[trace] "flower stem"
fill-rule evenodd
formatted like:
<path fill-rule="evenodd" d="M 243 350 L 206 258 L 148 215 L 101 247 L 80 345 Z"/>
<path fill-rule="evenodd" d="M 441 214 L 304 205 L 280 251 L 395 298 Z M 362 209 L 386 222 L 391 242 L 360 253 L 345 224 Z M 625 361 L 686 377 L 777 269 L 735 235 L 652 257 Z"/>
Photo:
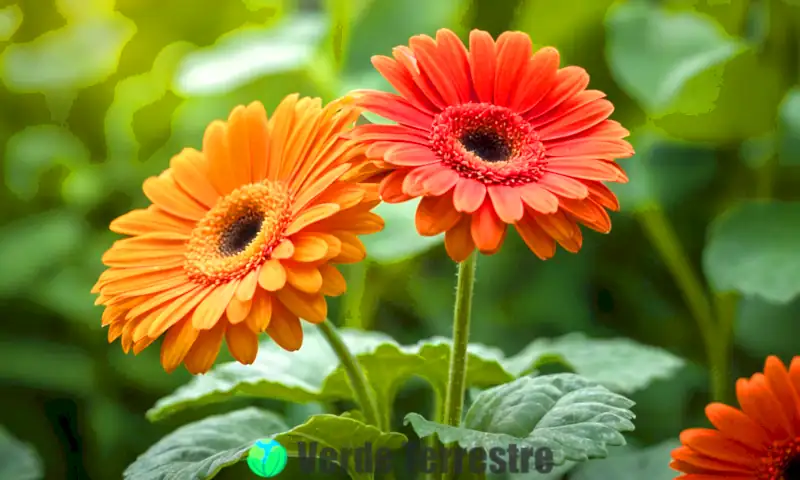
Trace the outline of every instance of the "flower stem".
<path fill-rule="evenodd" d="M 694 270 L 673 227 L 659 205 L 653 204 L 639 212 L 639 219 L 647 236 L 658 252 L 680 289 L 688 307 L 699 328 L 704 344 L 711 374 L 712 401 L 724 401 L 727 384 L 727 376 L 729 357 L 727 345 L 730 332 L 724 332 L 715 320 L 714 312 L 705 287 L 699 276 Z"/>
<path fill-rule="evenodd" d="M 454 314 L 453 333 L 453 339 L 444 409 L 444 423 L 451 426 L 460 426 L 465 396 L 465 389 L 467 364 L 467 350 L 469 337 L 473 291 L 478 253 L 474 252 L 465 260 L 459 264 Z M 445 474 L 444 478 L 454 478 L 455 472 L 451 467 Z"/>
<path fill-rule="evenodd" d="M 381 428 L 381 424 L 379 412 L 374 392 L 368 383 L 365 375 L 361 367 L 356 359 L 348 349 L 342 340 L 336 329 L 330 321 L 326 320 L 319 325 L 320 330 L 342 364 L 347 374 L 356 399 L 361 408 L 367 423 L 376 427 Z"/>

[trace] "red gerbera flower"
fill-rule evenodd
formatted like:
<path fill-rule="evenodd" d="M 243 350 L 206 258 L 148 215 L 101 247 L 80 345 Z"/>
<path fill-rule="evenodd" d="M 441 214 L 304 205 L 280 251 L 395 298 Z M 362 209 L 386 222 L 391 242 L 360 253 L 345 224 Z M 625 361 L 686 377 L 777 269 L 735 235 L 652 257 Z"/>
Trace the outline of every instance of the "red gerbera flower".
<path fill-rule="evenodd" d="M 710 404 L 706 409 L 707 416 L 716 429 L 690 429 L 683 432 L 680 437 L 683 446 L 673 451 L 671 467 L 685 474 L 676 478 L 683 480 L 796 480 L 800 479 L 800 357 L 794 357 L 789 370 L 777 357 L 771 356 L 765 362 L 764 374 L 758 373 L 748 379 L 739 379 L 736 385 L 736 392 L 741 410 L 719 403 Z"/>
<path fill-rule="evenodd" d="M 543 260 L 554 256 L 556 242 L 568 251 L 577 252 L 583 244 L 578 222 L 603 233 L 610 231 L 611 222 L 605 209 L 617 210 L 619 206 L 615 196 L 601 181 L 627 182 L 627 177 L 613 159 L 632 156 L 633 148 L 623 139 L 630 133 L 615 121 L 607 120 L 614 107 L 598 90 L 586 90 L 590 78 L 584 69 L 572 66 L 559 69 L 560 58 L 556 49 L 547 47 L 534 52 L 530 38 L 521 32 L 506 32 L 495 41 L 487 32 L 475 30 L 470 33 L 469 52 L 453 32 L 439 29 L 435 39 L 422 35 L 410 38 L 410 45 L 395 47 L 392 58 L 375 56 L 371 62 L 401 95 L 375 91 L 360 91 L 359 102 L 365 109 L 398 123 L 394 125 L 361 125 L 350 134 L 369 145 L 368 156 L 389 171 L 380 184 L 383 200 L 395 204 L 422 196 L 415 223 L 420 234 L 430 237 L 445 232 L 445 246 L 454 261 L 463 261 L 475 248 L 486 254 L 498 252 L 510 223 L 514 226 L 530 249 Z"/>

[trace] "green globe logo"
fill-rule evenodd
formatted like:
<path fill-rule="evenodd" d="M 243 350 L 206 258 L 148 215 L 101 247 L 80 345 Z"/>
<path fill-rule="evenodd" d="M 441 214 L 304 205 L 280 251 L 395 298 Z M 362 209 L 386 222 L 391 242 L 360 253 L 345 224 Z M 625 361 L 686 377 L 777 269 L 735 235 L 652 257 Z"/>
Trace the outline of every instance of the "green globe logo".
<path fill-rule="evenodd" d="M 247 459 L 247 463 L 251 470 L 257 475 L 264 478 L 270 478 L 274 477 L 283 471 L 287 463 L 288 456 L 285 448 L 276 441 L 271 439 L 260 439 L 249 450 Z"/>

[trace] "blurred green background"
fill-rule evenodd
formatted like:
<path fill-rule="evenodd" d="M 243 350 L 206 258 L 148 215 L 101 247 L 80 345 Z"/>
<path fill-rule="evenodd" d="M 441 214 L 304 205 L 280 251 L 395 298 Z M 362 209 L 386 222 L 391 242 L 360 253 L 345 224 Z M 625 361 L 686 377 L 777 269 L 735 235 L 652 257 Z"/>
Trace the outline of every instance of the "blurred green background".
<path fill-rule="evenodd" d="M 185 370 L 166 375 L 158 364 L 158 346 L 126 358 L 118 344 L 108 345 L 90 289 L 102 269 L 100 257 L 116 237 L 106 229 L 113 217 L 146 204 L 140 182 L 167 167 L 169 158 L 185 146 L 199 147 L 205 125 L 238 104 L 261 100 L 270 112 L 285 94 L 296 92 L 329 100 L 353 88 L 389 88 L 370 66 L 370 55 L 387 53 L 413 35 L 448 26 L 464 38 L 471 27 L 497 34 L 510 29 L 528 32 L 537 46 L 553 45 L 561 51 L 563 64 L 577 64 L 590 71 L 592 88 L 604 90 L 617 107 L 613 117 L 631 130 L 637 156 L 622 163 L 630 173 L 631 183 L 616 190 L 623 205 L 610 236 L 586 233 L 583 252 L 574 256 L 561 250 L 552 261 L 539 262 L 513 233 L 499 255 L 479 259 L 472 340 L 515 353 L 534 339 L 581 330 L 593 336 L 626 336 L 667 349 L 690 361 L 675 379 L 660 381 L 634 396 L 638 419 L 633 441 L 645 445 L 675 437 L 682 428 L 702 423 L 702 408 L 710 396 L 703 344 L 679 288 L 643 228 L 649 209 L 658 208 L 671 222 L 695 271 L 701 272 L 709 225 L 720 214 L 751 199 L 800 200 L 800 90 L 796 90 L 800 52 L 800 2 L 781 0 L 628 1 L 590 0 L 245 0 L 194 2 L 185 0 L 26 0 L 0 3 L 0 143 L 2 154 L 0 213 L 0 426 L 39 453 L 48 479 L 119 479 L 123 469 L 160 437 L 202 412 L 151 425 L 143 414 L 159 398 L 189 380 Z M 434 335 L 449 335 L 455 270 L 438 239 L 420 240 L 413 231 L 413 204 L 384 210 L 391 231 L 368 242 L 372 261 L 349 268 L 351 294 L 333 301 L 332 318 L 341 324 L 386 331 L 403 343 Z M 744 282 L 734 278 L 724 286 L 742 291 L 736 322 L 733 375 L 751 375 L 771 352 L 787 359 L 800 352 L 792 326 L 800 313 L 796 297 L 800 268 L 800 213 L 791 204 L 782 214 L 758 214 L 750 228 L 773 232 Z M 412 385 L 399 398 L 401 412 L 425 410 L 428 398 Z M 729 245 L 722 257 L 732 260 L 752 253 L 763 239 Z M 271 405 L 301 422 L 311 407 Z M 739 237 L 748 237 L 748 218 L 739 211 Z"/>

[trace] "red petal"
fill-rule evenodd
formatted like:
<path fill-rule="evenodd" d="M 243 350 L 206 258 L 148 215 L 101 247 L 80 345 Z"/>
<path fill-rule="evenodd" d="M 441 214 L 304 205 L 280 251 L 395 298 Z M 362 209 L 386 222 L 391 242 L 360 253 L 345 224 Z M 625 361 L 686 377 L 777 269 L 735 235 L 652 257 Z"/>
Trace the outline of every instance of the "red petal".
<path fill-rule="evenodd" d="M 588 227 L 601 233 L 608 233 L 611 229 L 611 220 L 606 210 L 596 203 L 589 199 L 577 200 L 564 198 L 560 202 L 563 209 L 576 219 Z"/>
<path fill-rule="evenodd" d="M 554 86 L 530 111 L 522 111 L 523 116 L 529 121 L 547 113 L 565 101 L 582 91 L 585 90 L 589 82 L 589 77 L 585 70 L 579 67 L 573 66 L 568 66 L 557 71 Z"/>
<path fill-rule="evenodd" d="M 487 190 L 492 201 L 495 210 L 499 217 L 503 222 L 511 224 L 515 223 L 522 218 L 524 211 L 519 189 L 515 187 L 500 185 L 487 186 Z"/>
<path fill-rule="evenodd" d="M 462 214 L 456 211 L 453 206 L 452 199 L 452 195 L 445 195 L 434 197 L 423 197 L 416 211 L 415 222 L 416 227 L 419 234 L 425 236 L 434 236 L 442 233 L 454 227 L 461 218 Z"/>
<path fill-rule="evenodd" d="M 543 214 L 551 214 L 557 211 L 559 202 L 557 197 L 544 188 L 536 184 L 532 183 L 517 188 L 520 188 L 520 194 L 523 201 L 531 208 Z"/>
<path fill-rule="evenodd" d="M 608 139 L 596 139 L 592 137 L 579 136 L 568 140 L 559 140 L 552 143 L 545 143 L 545 149 L 548 157 L 590 157 L 607 160 L 631 157 L 634 153 L 633 149 L 629 143 L 621 139 L 616 140 Z"/>
<path fill-rule="evenodd" d="M 428 147 L 412 144 L 396 144 L 385 151 L 383 157 L 388 163 L 399 166 L 405 166 L 414 167 L 434 163 L 439 161 L 436 155 Z M 368 150 L 368 156 L 372 155 L 372 150 Z"/>
<path fill-rule="evenodd" d="M 547 172 L 542 175 L 538 181 L 539 185 L 545 188 L 549 191 L 561 197 L 577 199 L 581 199 L 586 198 L 589 194 L 589 188 L 583 183 L 570 177 Z"/>
<path fill-rule="evenodd" d="M 439 49 L 440 55 L 444 57 L 445 66 L 448 66 L 451 76 L 451 81 L 455 84 L 459 97 L 461 103 L 466 103 L 472 100 L 471 88 L 470 67 L 467 50 L 457 35 L 453 32 L 447 29 L 441 29 L 437 31 L 436 40 L 439 45 Z"/>
<path fill-rule="evenodd" d="M 493 252 L 501 245 L 507 225 L 498 217 L 490 200 L 486 199 L 480 208 L 472 215 L 471 232 L 473 240 L 477 248 L 482 252 Z"/>
<path fill-rule="evenodd" d="M 426 195 L 438 196 L 446 193 L 452 189 L 460 179 L 460 177 L 457 172 L 449 168 L 443 168 L 432 174 L 423 180 L 422 184 L 425 190 Z"/>
<path fill-rule="evenodd" d="M 452 105 L 460 103 L 458 91 L 446 70 L 448 67 L 445 59 L 440 57 L 435 41 L 426 35 L 418 35 L 413 37 L 409 41 L 409 45 L 413 52 L 416 58 L 420 69 L 430 80 L 434 87 L 439 93 L 446 104 Z"/>
<path fill-rule="evenodd" d="M 538 130 L 540 137 L 544 140 L 549 140 L 568 137 L 585 131 L 605 120 L 614 112 L 614 106 L 608 100 L 602 99 L 594 101 L 548 125 Z"/>
<path fill-rule="evenodd" d="M 398 46 L 393 49 L 393 55 L 397 61 L 405 67 L 410 73 L 417 87 L 425 94 L 428 99 L 438 110 L 442 110 L 448 106 L 430 80 L 427 75 L 420 71 L 418 60 L 411 49 L 405 46 Z"/>
<path fill-rule="evenodd" d="M 449 168 L 438 164 L 430 164 L 412 169 L 407 175 L 403 182 L 402 188 L 402 192 L 413 197 L 424 195 L 426 191 L 424 183 L 427 179 L 429 177 L 442 170 L 449 170 Z"/>
<path fill-rule="evenodd" d="M 494 86 L 496 67 L 496 51 L 494 42 L 490 34 L 484 31 L 474 30 L 470 34 L 469 41 L 470 45 L 469 52 L 470 64 L 472 81 L 478 101 L 486 103 L 493 103 Z"/>
<path fill-rule="evenodd" d="M 392 172 L 382 179 L 379 189 L 379 192 L 382 200 L 388 203 L 400 203 L 413 198 L 402 192 L 402 186 L 406 176 L 410 170 L 404 169 L 400 169 Z"/>
<path fill-rule="evenodd" d="M 467 178 L 461 178 L 455 186 L 454 195 L 454 206 L 458 211 L 466 213 L 472 213 L 476 211 L 483 202 L 487 192 L 486 186 L 482 183 L 476 180 Z"/>
<path fill-rule="evenodd" d="M 474 251 L 475 245 L 472 238 L 471 229 L 471 217 L 467 215 L 463 215 L 460 221 L 452 228 L 446 231 L 445 236 L 445 248 L 450 258 L 456 262 L 462 262 Z"/>
<path fill-rule="evenodd" d="M 378 71 L 397 91 L 402 96 L 413 103 L 418 108 L 426 112 L 434 113 L 439 110 L 428 98 L 422 90 L 415 83 L 411 73 L 402 64 L 391 58 L 386 56 L 373 56 L 371 59 L 373 65 Z"/>
<path fill-rule="evenodd" d="M 605 98 L 605 93 L 597 90 L 585 90 L 572 97 L 549 112 L 535 119 L 530 122 L 531 126 L 536 129 L 540 129 L 544 126 L 557 120 L 581 108 L 594 101 Z"/>
<path fill-rule="evenodd" d="M 433 121 L 433 116 L 430 114 L 421 110 L 402 97 L 397 95 L 384 92 L 374 91 L 369 91 L 361 94 L 358 98 L 358 105 L 371 112 L 398 123 L 425 130 L 429 129 Z"/>
<path fill-rule="evenodd" d="M 510 106 L 512 95 L 520 85 L 521 73 L 525 68 L 532 54 L 532 47 L 530 37 L 522 32 L 505 32 L 498 37 L 496 48 L 498 53 L 497 58 L 497 71 L 494 89 L 494 104 L 504 106 Z"/>
<path fill-rule="evenodd" d="M 515 91 L 509 106 L 513 110 L 519 112 L 529 111 L 535 107 L 555 85 L 555 81 L 560 61 L 559 53 L 555 48 L 546 47 L 537 51 L 528 62 L 526 68 L 521 75 L 521 83 Z"/>
<path fill-rule="evenodd" d="M 612 165 L 614 163 L 597 160 L 559 159 L 551 159 L 545 167 L 546 171 L 588 180 L 611 181 L 620 181 L 620 171 Z"/>
<path fill-rule="evenodd" d="M 515 225 L 516 229 L 525 243 L 538 258 L 545 260 L 553 257 L 556 249 L 554 239 L 545 233 L 543 229 L 536 223 L 532 216 L 526 215 L 522 220 Z"/>

